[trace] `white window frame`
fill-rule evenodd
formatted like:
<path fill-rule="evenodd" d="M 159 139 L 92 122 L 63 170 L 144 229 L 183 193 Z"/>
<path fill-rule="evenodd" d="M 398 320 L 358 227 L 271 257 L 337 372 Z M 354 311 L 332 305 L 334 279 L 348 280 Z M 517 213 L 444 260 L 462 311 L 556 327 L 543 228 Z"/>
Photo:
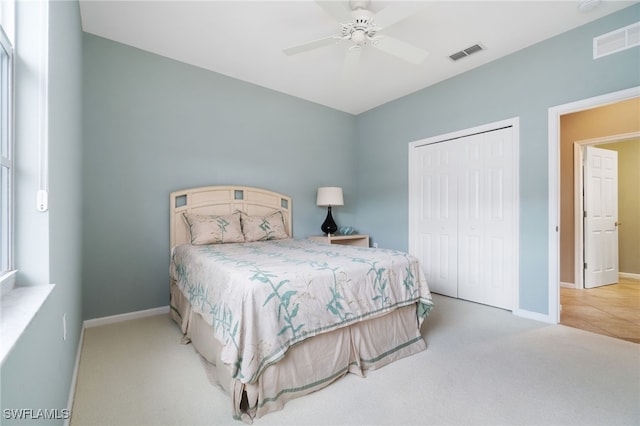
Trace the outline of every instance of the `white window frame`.
<path fill-rule="evenodd" d="M 0 282 L 3 295 L 14 286 L 15 278 L 14 261 L 13 257 L 14 251 L 14 216 L 13 212 L 14 202 L 14 146 L 13 129 L 14 125 L 13 116 L 13 92 L 14 81 L 13 77 L 14 55 L 13 48 L 1 25 L 0 28 Z"/>

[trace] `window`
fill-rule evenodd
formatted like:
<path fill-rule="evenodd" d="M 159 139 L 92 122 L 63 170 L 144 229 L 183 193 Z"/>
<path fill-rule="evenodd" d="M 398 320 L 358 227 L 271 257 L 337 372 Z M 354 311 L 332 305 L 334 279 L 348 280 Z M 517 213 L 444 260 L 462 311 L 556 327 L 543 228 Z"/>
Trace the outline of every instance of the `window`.
<path fill-rule="evenodd" d="M 13 136 L 12 102 L 13 74 L 13 49 L 1 26 L 0 29 L 0 158 L 0 278 L 13 269 L 13 231 L 12 215 L 13 209 Z"/>

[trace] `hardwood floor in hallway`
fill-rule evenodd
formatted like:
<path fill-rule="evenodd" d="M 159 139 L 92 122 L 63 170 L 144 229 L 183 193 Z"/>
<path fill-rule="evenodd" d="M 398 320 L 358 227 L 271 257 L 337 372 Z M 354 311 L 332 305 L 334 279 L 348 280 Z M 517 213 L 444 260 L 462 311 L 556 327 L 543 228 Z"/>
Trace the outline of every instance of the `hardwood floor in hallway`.
<path fill-rule="evenodd" d="M 619 283 L 591 289 L 575 289 L 560 287 L 561 308 L 560 323 L 564 325 L 633 342 L 640 343 L 640 279 L 620 278 Z"/>

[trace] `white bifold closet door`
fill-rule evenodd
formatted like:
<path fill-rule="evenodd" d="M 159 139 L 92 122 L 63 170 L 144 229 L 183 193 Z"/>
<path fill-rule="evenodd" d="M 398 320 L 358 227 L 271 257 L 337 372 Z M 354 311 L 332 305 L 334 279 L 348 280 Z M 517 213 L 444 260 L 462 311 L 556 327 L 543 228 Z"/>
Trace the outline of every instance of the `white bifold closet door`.
<path fill-rule="evenodd" d="M 419 211 L 413 212 L 416 236 L 415 253 L 422 261 L 426 277 L 433 292 L 512 310 L 514 287 L 517 281 L 516 273 L 517 249 L 515 242 L 516 182 L 512 127 L 507 127 L 438 143 L 423 145 L 416 148 L 413 176 L 414 200 L 413 204 Z"/>

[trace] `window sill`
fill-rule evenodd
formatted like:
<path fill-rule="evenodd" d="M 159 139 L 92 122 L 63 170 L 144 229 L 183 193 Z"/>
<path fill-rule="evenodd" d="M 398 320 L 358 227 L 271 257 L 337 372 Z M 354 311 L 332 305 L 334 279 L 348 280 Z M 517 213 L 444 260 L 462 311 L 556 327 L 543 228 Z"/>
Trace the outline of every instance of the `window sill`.
<path fill-rule="evenodd" d="M 48 297 L 55 286 L 54 284 L 48 284 L 46 285 L 24 286 L 17 286 L 6 292 L 3 291 L 0 302 L 1 306 L 0 311 L 0 333 L 1 337 L 0 344 L 0 365 L 3 364 L 8 355 Z"/>

